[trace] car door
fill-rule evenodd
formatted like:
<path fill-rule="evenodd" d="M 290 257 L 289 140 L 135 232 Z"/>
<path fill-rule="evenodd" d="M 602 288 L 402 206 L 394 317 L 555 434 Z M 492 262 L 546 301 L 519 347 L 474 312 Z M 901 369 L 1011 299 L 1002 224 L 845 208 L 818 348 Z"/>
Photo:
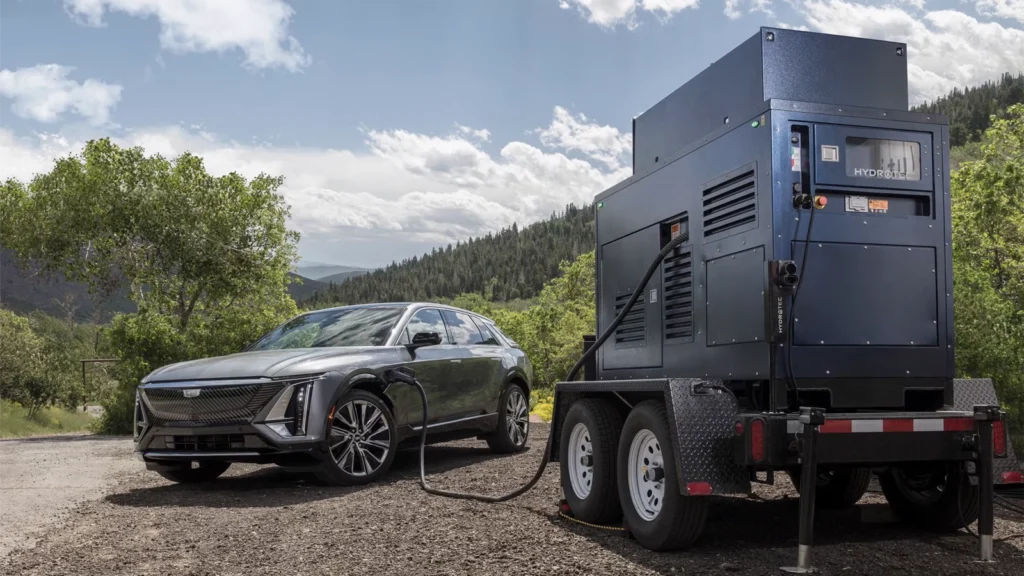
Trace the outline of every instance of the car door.
<path fill-rule="evenodd" d="M 474 350 L 470 353 L 477 357 L 486 357 L 488 361 L 487 369 L 482 378 L 482 383 L 486 390 L 486 397 L 491 401 L 487 411 L 494 410 L 499 400 L 504 388 L 507 372 L 506 362 L 507 358 L 507 351 L 503 346 L 497 335 L 493 333 L 493 326 L 479 317 L 473 317 L 480 332 L 482 340 L 478 345 L 473 346 Z"/>
<path fill-rule="evenodd" d="M 427 396 L 429 409 L 428 423 L 432 425 L 453 418 L 453 406 L 459 398 L 458 387 L 455 383 L 455 368 L 461 363 L 463 351 L 454 344 L 446 327 L 440 310 L 435 308 L 423 308 L 414 313 L 406 325 L 397 343 L 403 345 L 410 343 L 417 333 L 426 332 L 437 332 L 441 337 L 441 344 L 421 347 L 411 351 L 407 349 L 403 352 L 406 358 L 405 365 L 413 369 Z M 402 399 L 395 402 L 405 409 L 398 411 L 408 415 L 406 423 L 417 427 L 421 422 L 420 400 L 417 392 L 413 388 L 403 387 L 408 389 L 399 391 Z"/>
<path fill-rule="evenodd" d="M 495 371 L 500 369 L 501 357 L 495 355 L 492 347 L 484 346 L 482 334 L 470 314 L 447 309 L 443 311 L 445 321 L 451 331 L 453 340 L 463 351 L 463 361 L 461 367 L 456 368 L 457 374 L 455 380 L 461 389 L 461 397 L 459 401 L 459 413 L 467 415 L 475 415 L 494 412 L 496 408 L 497 396 L 501 390 L 495 390 Z"/>

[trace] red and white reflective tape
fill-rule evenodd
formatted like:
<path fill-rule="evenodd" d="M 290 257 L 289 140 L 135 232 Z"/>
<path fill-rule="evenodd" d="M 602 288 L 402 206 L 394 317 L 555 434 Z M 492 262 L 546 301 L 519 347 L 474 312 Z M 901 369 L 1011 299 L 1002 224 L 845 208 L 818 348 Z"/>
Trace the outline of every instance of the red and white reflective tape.
<path fill-rule="evenodd" d="M 861 433 L 931 432 L 974 431 L 974 420 L 970 418 L 955 417 L 952 418 L 894 419 L 829 419 L 819 427 L 819 433 L 826 434 Z M 787 432 L 793 434 L 800 433 L 804 426 L 797 420 L 787 420 Z"/>

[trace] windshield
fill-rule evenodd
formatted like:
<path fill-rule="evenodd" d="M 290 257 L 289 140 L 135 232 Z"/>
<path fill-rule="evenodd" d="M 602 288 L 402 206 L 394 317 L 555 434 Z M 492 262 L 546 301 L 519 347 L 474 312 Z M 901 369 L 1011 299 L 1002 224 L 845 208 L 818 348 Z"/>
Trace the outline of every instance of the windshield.
<path fill-rule="evenodd" d="M 404 308 L 374 308 L 353 308 L 316 312 L 297 317 L 285 323 L 263 337 L 251 346 L 248 350 L 263 350 L 326 347 L 365 346 L 379 346 L 384 345 L 396 323 L 404 312 Z"/>

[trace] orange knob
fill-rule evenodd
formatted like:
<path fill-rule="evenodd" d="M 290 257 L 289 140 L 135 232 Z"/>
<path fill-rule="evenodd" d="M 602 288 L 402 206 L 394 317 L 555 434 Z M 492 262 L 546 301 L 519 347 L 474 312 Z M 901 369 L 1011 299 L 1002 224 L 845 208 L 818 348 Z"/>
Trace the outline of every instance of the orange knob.
<path fill-rule="evenodd" d="M 814 205 L 819 209 L 824 208 L 827 204 L 828 201 L 826 196 L 820 195 L 815 197 Z"/>

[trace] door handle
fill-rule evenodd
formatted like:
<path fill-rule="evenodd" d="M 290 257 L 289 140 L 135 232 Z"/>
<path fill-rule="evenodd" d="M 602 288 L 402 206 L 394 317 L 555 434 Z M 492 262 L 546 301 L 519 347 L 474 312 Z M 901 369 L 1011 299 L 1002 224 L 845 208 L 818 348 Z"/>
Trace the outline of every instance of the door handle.
<path fill-rule="evenodd" d="M 461 359 L 452 359 L 451 362 L 454 363 L 461 363 Z"/>

